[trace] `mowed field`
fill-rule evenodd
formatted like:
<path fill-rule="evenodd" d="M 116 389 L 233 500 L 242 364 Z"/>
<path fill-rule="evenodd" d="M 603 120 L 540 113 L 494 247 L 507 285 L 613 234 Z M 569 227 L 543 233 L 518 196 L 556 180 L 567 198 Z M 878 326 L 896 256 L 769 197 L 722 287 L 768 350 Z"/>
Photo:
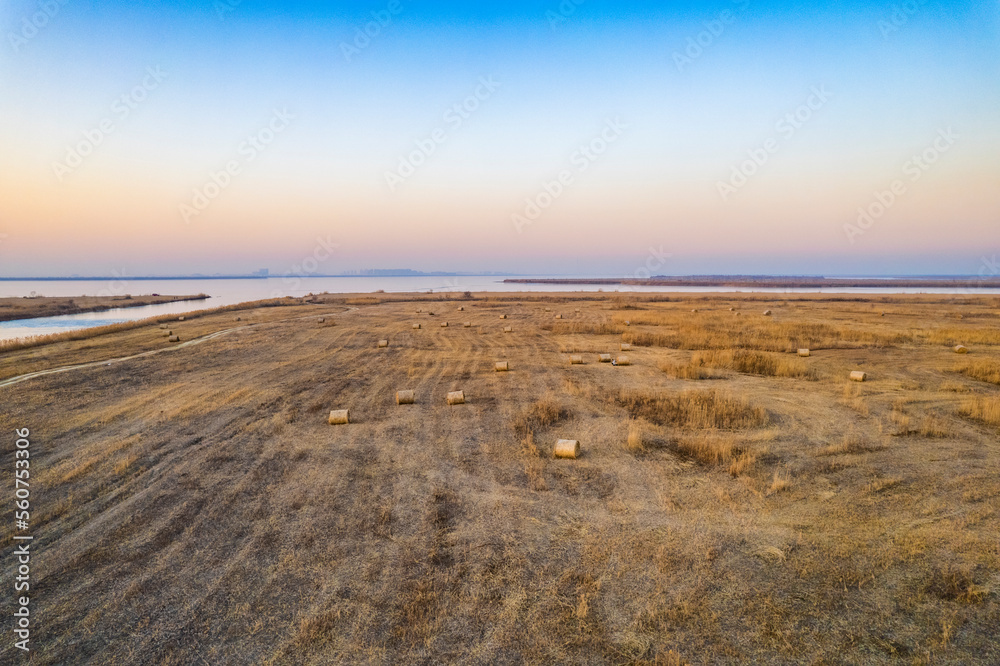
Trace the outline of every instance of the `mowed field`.
<path fill-rule="evenodd" d="M 1000 663 L 1000 303 L 996 297 L 874 297 L 582 294 L 339 297 L 165 322 L 183 343 L 224 331 L 217 337 L 174 350 L 157 325 L 0 353 L 0 380 L 75 363 L 103 363 L 0 386 L 3 488 L 13 489 L 15 428 L 31 429 L 33 664 L 163 664 L 463 663 L 467 664 Z M 10 519 L 0 527 L 0 563 L 12 572 L 13 531 Z M 578 460 L 553 459 L 552 448 L 560 437 L 582 442 Z M 8 612 L 0 662 L 16 663 Z M 327 425 L 333 409 L 350 409 L 352 424 Z M 629 367 L 598 363 L 599 353 L 629 356 Z M 415 390 L 416 405 L 396 405 L 396 390 Z M 445 396 L 463 389 L 467 404 L 448 406 Z M 169 350 L 116 363 L 110 359 L 163 349 Z M 854 369 L 869 373 L 863 384 L 847 379 Z M 494 372 L 496 361 L 509 361 L 510 372 Z"/>

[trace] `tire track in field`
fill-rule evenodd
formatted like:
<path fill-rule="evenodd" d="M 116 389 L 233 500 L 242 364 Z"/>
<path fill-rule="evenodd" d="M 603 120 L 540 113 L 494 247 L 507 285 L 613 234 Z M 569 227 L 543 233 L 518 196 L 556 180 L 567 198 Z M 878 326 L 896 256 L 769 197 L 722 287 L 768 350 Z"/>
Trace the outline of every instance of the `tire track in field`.
<path fill-rule="evenodd" d="M 16 376 L 0 381 L 0 388 L 14 385 L 34 378 L 78 370 L 109 365 L 152 356 L 157 354 L 175 351 L 201 344 L 222 336 L 236 332 L 265 326 L 321 316 L 333 316 L 333 314 L 323 315 L 318 312 L 313 314 L 257 324 L 250 324 L 220 331 L 209 334 L 168 347 L 161 348 L 121 357 L 117 357 L 84 363 L 57 367 Z M 356 308 L 350 308 L 346 311 L 358 310 Z"/>

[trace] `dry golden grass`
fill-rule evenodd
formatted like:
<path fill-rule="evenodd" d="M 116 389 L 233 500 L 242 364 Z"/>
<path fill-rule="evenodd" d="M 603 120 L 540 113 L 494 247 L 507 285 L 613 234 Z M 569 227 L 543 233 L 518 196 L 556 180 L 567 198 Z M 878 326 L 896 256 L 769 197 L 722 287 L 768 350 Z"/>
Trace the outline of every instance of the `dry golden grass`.
<path fill-rule="evenodd" d="M 636 389 L 622 390 L 615 401 L 634 417 L 641 417 L 653 423 L 693 429 L 710 428 L 731 430 L 763 427 L 769 423 L 767 411 L 758 406 L 752 406 L 747 399 L 715 391 L 687 391 L 679 394 Z"/>
<path fill-rule="evenodd" d="M 153 356 L 33 379 L 0 389 L 0 429 L 31 427 L 37 496 L 32 528 L 43 565 L 37 569 L 36 663 L 182 664 L 195 663 L 619 663 L 623 664 L 742 663 L 999 663 L 1000 452 L 995 445 L 1000 415 L 996 386 L 955 370 L 956 358 L 941 347 L 953 338 L 976 345 L 968 361 L 998 357 L 982 330 L 996 328 L 996 299 L 745 295 L 490 294 L 314 296 L 285 306 L 206 315 L 182 323 L 184 340 L 229 330 L 209 342 Z M 0 377 L 127 355 L 163 345 L 156 324 L 0 353 Z M 565 364 L 564 350 L 590 354 L 616 349 L 623 335 L 674 335 L 690 352 L 635 347 L 629 368 Z M 450 312 L 460 301 L 476 328 L 411 328 L 415 310 Z M 812 347 L 805 374 L 780 370 L 784 348 Z M 576 460 L 551 459 L 558 438 L 580 439 L 584 453 Z M 681 369 L 697 356 L 715 379 L 707 387 L 693 370 L 664 373 L 667 357 Z M 330 428 L 325 417 L 333 407 L 350 408 L 353 424 Z M 13 529 L 0 524 L 0 560 L 11 562 Z M 0 450 L 0 480 L 12 487 L 13 452 Z M 856 367 L 871 371 L 871 382 L 849 385 L 845 374 Z M 416 405 L 398 407 L 394 396 L 402 387 L 417 392 Z M 464 388 L 468 403 L 449 409 L 443 396 Z M 509 313 L 517 334 L 503 335 L 499 312 Z M 10 641 L 0 644 L 0 662 L 16 659 Z M 514 373 L 494 373 L 496 359 L 510 359 Z M 302 325 L 322 315 L 338 326 Z M 570 314 L 556 323 L 544 308 Z"/>
<path fill-rule="evenodd" d="M 978 359 L 959 368 L 958 371 L 974 379 L 995 384 L 1000 384 L 1000 361 L 989 359 Z"/>
<path fill-rule="evenodd" d="M 960 415 L 991 425 L 1000 426 L 1000 397 L 982 397 L 968 400 L 962 403 L 958 411 Z"/>

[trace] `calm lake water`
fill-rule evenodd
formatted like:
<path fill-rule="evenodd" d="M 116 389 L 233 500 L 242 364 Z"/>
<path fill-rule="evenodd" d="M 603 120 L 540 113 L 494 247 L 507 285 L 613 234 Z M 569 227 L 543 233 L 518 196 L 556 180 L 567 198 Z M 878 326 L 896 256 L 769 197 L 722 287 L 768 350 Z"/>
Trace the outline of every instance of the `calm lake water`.
<path fill-rule="evenodd" d="M 0 281 L 0 297 L 19 297 L 33 295 L 67 297 L 86 295 L 117 296 L 127 294 L 149 294 L 180 295 L 206 293 L 211 297 L 206 300 L 117 309 L 100 312 L 0 322 L 0 340 L 44 335 L 168 314 L 188 312 L 261 299 L 289 296 L 298 297 L 313 293 L 371 293 L 380 290 L 388 293 L 485 291 L 564 292 L 676 292 L 863 293 L 868 294 L 917 293 L 964 294 L 970 291 L 957 289 L 839 288 L 813 289 L 762 289 L 707 287 L 619 287 L 592 285 L 506 284 L 500 276 L 461 276 L 457 277 L 369 277 L 303 278 L 275 277 L 264 279 L 115 280 L 111 281 L 75 280 L 33 281 Z M 999 294 L 1000 289 L 976 289 L 975 294 Z"/>

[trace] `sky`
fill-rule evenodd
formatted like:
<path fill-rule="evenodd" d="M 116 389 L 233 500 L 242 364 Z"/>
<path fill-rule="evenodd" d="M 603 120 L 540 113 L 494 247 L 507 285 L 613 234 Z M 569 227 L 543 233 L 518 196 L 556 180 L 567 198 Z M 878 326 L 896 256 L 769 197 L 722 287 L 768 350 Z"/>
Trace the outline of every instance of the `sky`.
<path fill-rule="evenodd" d="M 0 276 L 243 274 L 263 267 L 278 275 L 304 263 L 322 275 L 368 268 L 630 276 L 706 274 L 976 274 L 1000 248 L 1000 2 L 776 2 L 763 0 L 657 3 L 592 0 L 460 3 L 400 0 L 349 2 L 8 0 L 0 12 Z"/>

